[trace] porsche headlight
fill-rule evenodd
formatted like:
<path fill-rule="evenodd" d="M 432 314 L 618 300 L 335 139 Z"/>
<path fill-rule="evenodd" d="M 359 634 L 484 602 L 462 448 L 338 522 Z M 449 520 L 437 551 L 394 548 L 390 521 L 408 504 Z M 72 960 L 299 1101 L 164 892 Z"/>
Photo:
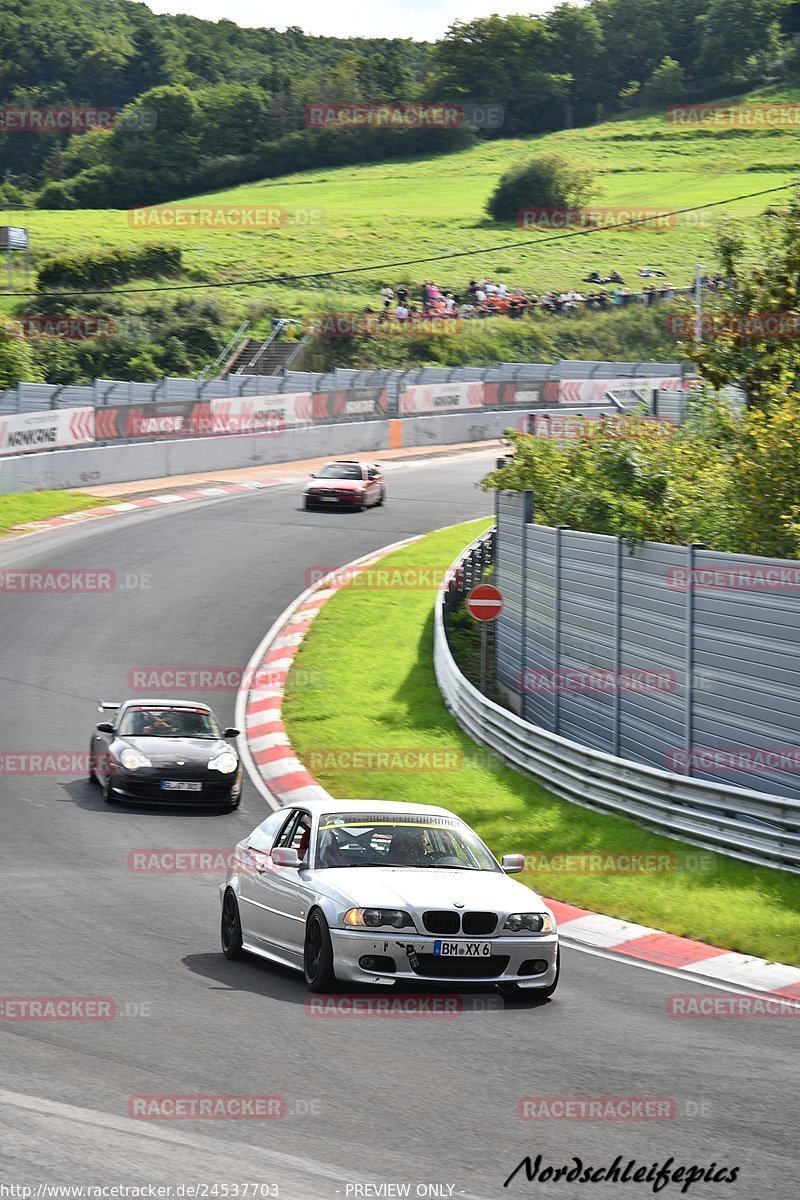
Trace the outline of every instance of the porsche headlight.
<path fill-rule="evenodd" d="M 139 751 L 131 747 L 126 747 L 121 753 L 118 760 L 124 769 L 134 771 L 140 768 L 152 767 L 151 761 Z"/>
<path fill-rule="evenodd" d="M 352 927 L 365 928 L 377 928 L 389 926 L 396 929 L 413 928 L 413 923 L 409 914 L 405 910 L 368 908 L 352 908 L 345 913 L 343 920 L 345 924 Z"/>
<path fill-rule="evenodd" d="M 234 772 L 238 766 L 238 758 L 230 749 L 226 749 L 209 761 L 208 765 L 209 769 L 217 770 L 224 774 L 229 774 Z"/>
<path fill-rule="evenodd" d="M 518 913 L 509 915 L 503 927 L 503 931 L 509 931 L 513 933 L 545 933 L 552 932 L 555 927 L 552 918 L 547 913 Z"/>

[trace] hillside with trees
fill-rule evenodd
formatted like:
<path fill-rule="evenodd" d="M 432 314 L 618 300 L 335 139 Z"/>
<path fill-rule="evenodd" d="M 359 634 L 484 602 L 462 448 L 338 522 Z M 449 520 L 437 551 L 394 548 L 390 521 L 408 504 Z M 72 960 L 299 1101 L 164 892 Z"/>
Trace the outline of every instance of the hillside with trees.
<path fill-rule="evenodd" d="M 230 22 L 154 14 L 144 5 L 121 0 L 0 0 L 0 105 L 92 105 L 156 112 L 156 129 L 29 136 L 0 131 L 0 201 L 7 206 L 37 202 L 44 208 L 124 207 L 175 198 L 304 169 L 463 149 L 472 135 L 466 130 L 440 131 L 307 129 L 305 106 L 317 100 L 333 104 L 442 101 L 501 104 L 505 112 L 502 128 L 481 130 L 481 137 L 530 135 L 585 125 L 637 109 L 656 108 L 670 102 L 728 96 L 766 79 L 800 82 L 800 56 L 792 36 L 800 29 L 800 4 L 783 0 L 679 0 L 668 6 L 652 0 L 592 0 L 581 8 L 565 3 L 543 16 L 493 16 L 457 23 L 433 46 L 402 39 L 340 39 L 310 36 L 297 29 L 242 29 Z"/>

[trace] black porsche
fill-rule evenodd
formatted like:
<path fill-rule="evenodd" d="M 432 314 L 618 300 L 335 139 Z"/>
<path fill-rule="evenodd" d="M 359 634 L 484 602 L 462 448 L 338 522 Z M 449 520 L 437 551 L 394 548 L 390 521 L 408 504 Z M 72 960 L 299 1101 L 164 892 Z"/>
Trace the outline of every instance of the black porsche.
<path fill-rule="evenodd" d="M 114 718 L 97 724 L 90 743 L 90 780 L 102 786 L 106 802 L 203 806 L 234 809 L 241 803 L 242 768 L 239 755 L 227 740 L 238 736 L 239 731 L 232 728 L 223 729 L 210 707 L 193 701 L 168 701 L 135 699 L 118 704 L 102 702 L 99 709 L 114 711 Z"/>

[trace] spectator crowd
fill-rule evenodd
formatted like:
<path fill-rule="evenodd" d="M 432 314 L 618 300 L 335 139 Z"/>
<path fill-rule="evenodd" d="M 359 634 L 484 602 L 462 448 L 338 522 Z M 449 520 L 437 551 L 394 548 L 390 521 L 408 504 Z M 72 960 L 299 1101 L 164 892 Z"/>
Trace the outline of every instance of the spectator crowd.
<path fill-rule="evenodd" d="M 508 287 L 504 281 L 487 278 L 470 281 L 461 294 L 439 286 L 433 281 L 425 280 L 413 297 L 409 285 L 383 286 L 381 290 L 381 308 L 377 312 L 368 306 L 365 313 L 382 321 L 412 322 L 419 319 L 483 319 L 498 316 L 519 319 L 538 311 L 549 314 L 570 316 L 582 309 L 602 311 L 620 308 L 636 304 L 648 307 L 693 292 L 693 287 L 677 287 L 666 282 L 645 284 L 638 290 L 628 289 L 622 276 L 614 270 L 602 277 L 595 271 L 583 279 L 592 286 L 583 292 L 576 290 L 538 294 Z M 720 274 L 702 277 L 702 287 L 708 291 L 718 291 L 726 283 Z M 665 273 L 657 269 L 644 267 L 638 270 L 638 277 L 666 279 Z M 608 291 L 606 284 L 614 286 Z"/>

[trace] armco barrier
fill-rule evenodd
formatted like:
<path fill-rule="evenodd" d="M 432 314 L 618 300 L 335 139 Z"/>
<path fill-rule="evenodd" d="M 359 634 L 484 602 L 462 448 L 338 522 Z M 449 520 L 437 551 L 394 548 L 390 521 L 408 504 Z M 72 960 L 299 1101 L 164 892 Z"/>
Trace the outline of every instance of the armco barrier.
<path fill-rule="evenodd" d="M 541 729 L 490 700 L 464 677 L 453 658 L 446 635 L 446 613 L 452 606 L 457 577 L 463 581 L 468 561 L 480 538 L 454 562 L 437 597 L 435 610 L 434 661 L 437 682 L 449 711 L 475 741 L 491 749 L 512 766 L 541 780 L 557 795 L 588 808 L 608 811 L 634 818 L 664 834 L 750 862 L 800 873 L 800 801 L 781 796 L 697 781 L 594 750 Z"/>

